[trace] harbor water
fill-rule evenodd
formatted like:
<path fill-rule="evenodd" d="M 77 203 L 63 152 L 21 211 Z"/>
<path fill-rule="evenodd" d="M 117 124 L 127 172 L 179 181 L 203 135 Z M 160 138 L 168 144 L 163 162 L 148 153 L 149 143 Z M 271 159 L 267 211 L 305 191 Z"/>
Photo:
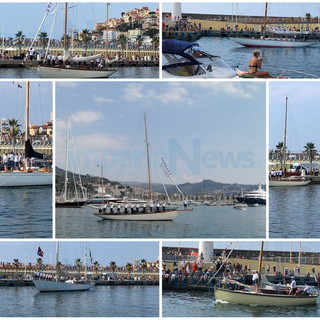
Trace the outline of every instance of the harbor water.
<path fill-rule="evenodd" d="M 259 48 L 261 52 L 261 56 L 264 57 L 263 66 L 263 71 L 269 71 L 273 76 L 278 76 L 280 71 L 284 69 L 293 70 L 312 74 L 320 77 L 320 62 L 318 58 L 320 51 L 320 45 L 317 45 L 305 48 Z M 203 37 L 197 41 L 202 49 L 214 55 L 220 55 L 231 67 L 239 66 L 239 69 L 243 71 L 248 71 L 249 60 L 252 56 L 252 50 L 256 48 L 249 48 L 238 45 L 227 38 L 207 37 Z M 305 74 L 299 74 L 291 72 L 287 72 L 285 75 L 291 78 L 305 78 Z"/>
<path fill-rule="evenodd" d="M 56 208 L 56 236 L 59 238 L 235 238 L 264 238 L 266 235 L 266 206 L 250 207 L 246 210 L 237 210 L 230 206 L 196 206 L 193 211 L 183 212 L 173 221 L 120 221 L 102 220 L 92 214 L 98 209 L 87 207 L 74 209 L 70 208 Z"/>
<path fill-rule="evenodd" d="M 0 238 L 52 238 L 52 187 L 33 187 L 31 188 L 0 188 Z"/>
<path fill-rule="evenodd" d="M 119 78 L 159 78 L 159 67 L 120 67 L 110 78 L 114 79 Z M 38 71 L 22 67 L 18 68 L 0 68 L 0 78 L 40 78 Z"/>
<path fill-rule="evenodd" d="M 320 307 L 318 302 L 318 305 L 290 307 L 266 307 L 250 305 L 239 305 L 228 303 L 216 302 L 213 293 L 205 292 L 182 292 L 164 291 L 162 297 L 162 303 L 163 317 L 271 317 L 284 317 L 288 318 L 293 317 L 320 317 Z"/>
<path fill-rule="evenodd" d="M 62 292 L 40 293 L 33 287 L 6 287 L 0 288 L 1 317 L 159 317 L 159 286 L 104 286 L 102 287 L 95 287 L 89 291 L 79 292 Z"/>
<path fill-rule="evenodd" d="M 270 238 L 320 238 L 320 222 L 318 214 L 319 209 L 320 185 L 314 184 L 304 186 L 302 187 L 285 187 L 269 188 L 269 230 Z"/>

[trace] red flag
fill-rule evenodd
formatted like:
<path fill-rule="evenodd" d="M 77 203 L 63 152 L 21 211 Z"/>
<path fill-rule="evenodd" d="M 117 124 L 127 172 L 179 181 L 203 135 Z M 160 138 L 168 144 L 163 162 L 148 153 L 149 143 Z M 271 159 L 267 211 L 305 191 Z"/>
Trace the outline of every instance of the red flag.
<path fill-rule="evenodd" d="M 38 247 L 37 255 L 41 257 L 45 256 L 44 255 L 44 253 L 40 247 Z"/>

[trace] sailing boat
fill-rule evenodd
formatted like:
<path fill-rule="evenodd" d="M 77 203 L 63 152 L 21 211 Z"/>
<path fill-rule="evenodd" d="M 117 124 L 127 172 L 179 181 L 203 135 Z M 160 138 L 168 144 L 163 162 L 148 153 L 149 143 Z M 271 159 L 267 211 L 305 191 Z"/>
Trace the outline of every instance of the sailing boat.
<path fill-rule="evenodd" d="M 56 200 L 55 206 L 57 207 L 61 207 L 78 208 L 86 204 L 86 199 L 78 197 L 76 184 L 74 184 L 75 196 L 76 197 L 70 198 L 72 199 L 68 198 L 68 171 L 69 149 L 69 135 L 70 131 L 69 124 L 69 119 L 67 119 L 67 123 L 66 144 L 66 151 L 65 172 L 65 178 L 63 192 L 62 196 Z M 80 180 L 80 183 L 81 191 L 83 191 L 82 185 Z"/>
<path fill-rule="evenodd" d="M 285 169 L 286 151 L 287 126 L 287 119 L 288 101 L 288 97 L 286 97 L 285 114 L 284 136 L 283 147 L 283 155 L 282 153 L 283 161 L 282 167 L 281 169 L 284 174 L 284 176 L 280 177 L 274 177 L 271 175 L 269 179 L 269 187 L 282 187 L 303 186 L 307 185 L 312 181 L 307 179 L 299 173 L 291 174 L 287 173 Z"/>
<path fill-rule="evenodd" d="M 154 208 L 152 202 L 151 174 L 150 162 L 149 151 L 149 146 L 147 126 L 147 117 L 144 113 L 145 138 L 147 154 L 148 182 L 149 199 L 150 205 L 148 209 L 146 205 L 143 206 L 142 211 L 138 209 L 134 210 L 129 209 L 121 212 L 116 211 L 112 209 L 107 213 L 105 208 L 103 207 L 98 210 L 100 211 L 94 214 L 100 218 L 107 220 L 119 220 L 142 221 L 170 221 L 177 217 L 180 212 L 189 211 L 193 209 L 185 209 L 179 210 L 168 208 L 166 209 L 158 207 Z"/>
<path fill-rule="evenodd" d="M 87 65 L 72 65 L 72 63 L 84 62 L 89 63 L 97 59 L 101 59 L 102 55 L 97 55 L 88 57 L 78 58 L 72 58 L 67 50 L 67 29 L 68 7 L 68 3 L 65 4 L 64 29 L 64 42 L 63 40 L 64 48 L 64 60 L 70 62 L 71 64 L 58 65 L 54 66 L 44 65 L 38 67 L 38 70 L 42 78 L 103 78 L 107 78 L 117 71 L 116 69 L 100 68 L 94 68 L 90 69 Z"/>
<path fill-rule="evenodd" d="M 308 47 L 314 44 L 313 42 L 308 42 L 304 40 L 300 41 L 293 38 L 275 38 L 277 39 L 266 38 L 266 27 L 268 11 L 268 2 L 265 5 L 265 12 L 263 28 L 261 39 L 250 38 L 242 37 L 228 38 L 232 41 L 243 46 L 248 47 L 261 47 L 284 48 L 295 48 Z"/>
<path fill-rule="evenodd" d="M 52 186 L 52 174 L 51 170 L 43 169 L 38 169 L 36 170 L 31 168 L 20 171 L 22 170 L 4 171 L 0 171 L 0 187 L 16 187 L 39 186 Z M 25 128 L 26 126 L 25 135 L 25 159 L 38 158 L 43 160 L 43 155 L 39 153 L 34 150 L 29 139 L 29 124 L 30 86 L 30 82 L 26 82 L 26 94 L 25 117 Z"/>
<path fill-rule="evenodd" d="M 258 269 L 260 286 L 255 290 L 250 287 L 237 282 L 232 280 L 232 282 L 247 289 L 246 290 L 223 288 L 215 288 L 214 296 L 216 300 L 225 301 L 232 303 L 249 305 L 268 306 L 293 306 L 312 305 L 317 303 L 318 295 L 314 294 L 308 295 L 289 295 L 289 293 L 285 291 L 278 292 L 276 289 L 266 289 L 262 288 L 261 283 L 261 274 L 262 266 L 263 248 L 264 242 L 261 242 L 259 261 L 259 271 Z"/>
<path fill-rule="evenodd" d="M 72 291 L 86 291 L 91 289 L 95 284 L 86 280 L 71 280 L 63 281 L 61 280 L 59 260 L 59 244 L 57 241 L 56 246 L 56 268 L 57 276 L 55 281 L 37 279 L 33 279 L 33 282 L 36 288 L 41 292 L 51 292 Z"/>

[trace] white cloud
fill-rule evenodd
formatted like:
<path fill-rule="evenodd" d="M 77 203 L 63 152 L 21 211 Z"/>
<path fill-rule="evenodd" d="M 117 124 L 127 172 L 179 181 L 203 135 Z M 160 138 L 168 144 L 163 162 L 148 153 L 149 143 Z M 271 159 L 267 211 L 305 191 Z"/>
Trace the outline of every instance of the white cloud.
<path fill-rule="evenodd" d="M 115 101 L 115 100 L 108 98 L 100 96 L 97 96 L 93 98 L 93 101 L 97 103 L 114 103 Z"/>
<path fill-rule="evenodd" d="M 91 134 L 79 135 L 75 138 L 76 142 L 76 147 L 78 151 L 88 151 L 97 152 L 97 150 L 106 150 L 110 151 L 117 150 L 121 150 L 125 148 L 127 141 L 127 137 L 123 135 L 116 135 L 112 136 L 112 135 L 97 133 Z"/>
<path fill-rule="evenodd" d="M 77 113 L 70 116 L 69 118 L 72 123 L 83 124 L 87 124 L 104 119 L 104 115 L 98 111 L 81 111 Z"/>
<path fill-rule="evenodd" d="M 146 95 L 144 91 L 143 93 L 144 87 L 142 84 L 135 83 L 129 83 L 124 89 L 123 99 L 126 101 L 135 101 L 146 98 Z"/>
<path fill-rule="evenodd" d="M 173 103 L 177 102 L 187 104 L 193 103 L 189 98 L 190 95 L 188 91 L 184 86 L 170 82 L 167 86 L 156 89 L 158 90 L 149 89 L 141 84 L 128 84 L 124 90 L 123 100 L 128 101 L 136 101 L 140 100 L 149 101 L 159 101 L 166 104 L 169 103 Z"/>
<path fill-rule="evenodd" d="M 249 84 L 237 82 L 226 81 L 214 82 L 209 82 L 207 81 L 205 82 L 202 81 L 197 84 L 201 87 L 202 87 L 214 90 L 217 92 L 221 92 L 235 96 L 241 98 L 251 98 L 252 96 L 252 91 L 256 91 L 257 86 L 253 83 L 252 86 Z"/>

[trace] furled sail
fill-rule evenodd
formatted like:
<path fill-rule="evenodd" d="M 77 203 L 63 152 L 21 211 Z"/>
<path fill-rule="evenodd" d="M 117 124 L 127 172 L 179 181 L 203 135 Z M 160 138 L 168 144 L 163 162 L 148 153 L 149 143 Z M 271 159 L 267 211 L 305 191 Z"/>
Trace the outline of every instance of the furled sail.
<path fill-rule="evenodd" d="M 25 142 L 25 158 L 36 158 L 43 159 L 43 154 L 36 152 L 33 148 L 29 139 L 26 141 Z"/>

